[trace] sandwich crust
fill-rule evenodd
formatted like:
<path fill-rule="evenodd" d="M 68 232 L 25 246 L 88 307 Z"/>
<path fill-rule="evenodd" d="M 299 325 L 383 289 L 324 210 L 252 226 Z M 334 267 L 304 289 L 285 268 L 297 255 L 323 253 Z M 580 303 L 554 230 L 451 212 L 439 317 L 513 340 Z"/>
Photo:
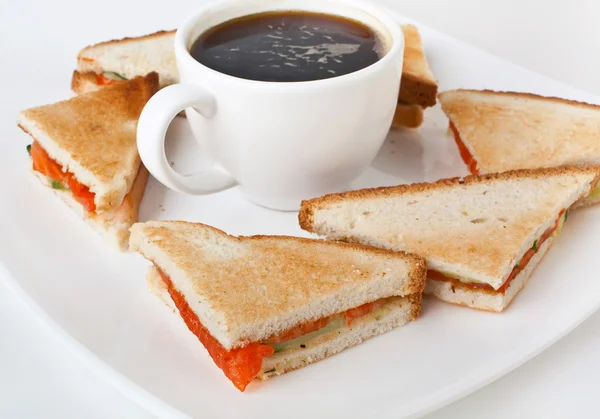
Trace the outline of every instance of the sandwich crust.
<path fill-rule="evenodd" d="M 600 164 L 600 142 L 597 137 L 600 130 L 600 106 L 587 103 L 553 97 L 546 97 L 528 93 L 500 92 L 485 90 L 453 90 L 440 93 L 439 98 L 443 110 L 459 132 L 460 138 L 476 161 L 480 173 L 487 173 L 526 168 L 534 168 L 558 166 L 570 164 Z"/>
<path fill-rule="evenodd" d="M 270 236 L 235 237 L 209 226 L 179 221 L 137 223 L 132 228 L 131 247 L 153 262 L 170 277 L 176 289 L 183 294 L 190 306 L 210 333 L 227 349 L 261 341 L 305 322 L 329 316 L 382 298 L 423 293 L 426 270 L 423 259 L 409 254 L 357 245 L 294 237 Z"/>
<path fill-rule="evenodd" d="M 144 77 L 112 85 L 98 91 L 78 96 L 65 101 L 26 110 L 20 113 L 18 123 L 21 128 L 39 142 L 49 156 L 64 168 L 74 174 L 78 181 L 89 188 L 95 195 L 95 204 L 98 212 L 110 211 L 120 206 L 132 186 L 140 164 L 136 143 L 137 120 L 146 102 L 158 90 L 158 77 L 155 72 Z"/>
<path fill-rule="evenodd" d="M 80 51 L 78 55 L 78 59 L 84 58 L 86 56 L 85 52 L 89 51 L 91 49 L 97 47 L 113 45 L 117 44 L 126 44 L 137 43 L 144 40 L 153 40 L 159 38 L 168 37 L 172 37 L 176 34 L 176 30 L 161 30 L 147 35 L 135 37 L 125 37 L 120 39 L 116 39 L 105 41 L 95 44 L 87 46 Z"/>
<path fill-rule="evenodd" d="M 407 24 L 401 26 L 405 40 L 404 58 L 401 83 L 399 95 L 399 100 L 412 105 L 418 105 L 422 107 L 430 107 L 435 105 L 438 87 L 435 79 L 431 71 L 425 55 L 420 35 L 416 26 Z"/>
<path fill-rule="evenodd" d="M 514 265 L 544 232 L 554 225 L 560 212 L 583 199 L 596 185 L 600 176 L 600 167 L 565 167 L 518 171 L 440 180 L 436 182 L 361 190 L 329 195 L 303 202 L 299 215 L 300 226 L 304 229 L 333 239 L 350 241 L 418 254 L 426 258 L 430 268 L 447 275 L 489 284 L 496 290 L 504 283 Z"/>
<path fill-rule="evenodd" d="M 600 110 L 600 105 L 597 105 L 585 102 L 572 100 L 553 96 L 544 96 L 526 92 L 502 91 L 496 91 L 489 89 L 476 90 L 470 89 L 456 89 L 442 92 L 439 95 L 440 99 L 446 96 L 450 96 L 454 94 L 462 94 L 487 95 L 511 98 L 517 98 L 538 100 L 557 104 L 567 104 L 595 110 Z"/>
<path fill-rule="evenodd" d="M 600 167 L 591 166 L 566 166 L 532 169 L 511 170 L 505 172 L 440 179 L 436 181 L 371 188 L 329 194 L 324 196 L 303 201 L 299 213 L 300 226 L 305 230 L 314 232 L 310 229 L 314 226 L 314 212 L 332 204 L 349 200 L 363 200 L 375 198 L 381 198 L 411 194 L 421 192 L 435 192 L 446 189 L 477 184 L 485 184 L 492 181 L 522 179 L 544 179 L 550 177 L 562 175 L 592 175 L 598 183 L 600 175 Z"/>

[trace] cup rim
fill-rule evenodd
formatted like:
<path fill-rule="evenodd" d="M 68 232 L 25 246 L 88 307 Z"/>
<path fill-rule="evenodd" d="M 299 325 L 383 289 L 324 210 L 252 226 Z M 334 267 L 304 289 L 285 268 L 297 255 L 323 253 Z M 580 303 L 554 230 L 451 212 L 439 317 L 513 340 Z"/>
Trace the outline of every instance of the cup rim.
<path fill-rule="evenodd" d="M 187 38 L 199 19 L 208 11 L 216 7 L 225 9 L 236 3 L 242 3 L 246 0 L 223 0 L 216 3 L 211 3 L 202 7 L 186 19 L 176 31 L 174 46 L 177 59 L 188 65 L 201 67 L 204 71 L 208 71 L 216 77 L 222 77 L 230 84 L 234 83 L 251 87 L 284 89 L 307 88 L 314 86 L 333 85 L 351 83 L 358 79 L 366 77 L 381 70 L 396 58 L 398 54 L 403 54 L 405 41 L 404 36 L 399 23 L 394 20 L 391 15 L 385 12 L 385 8 L 368 3 L 361 0 L 328 0 L 329 3 L 337 3 L 357 9 L 374 17 L 389 33 L 391 40 L 391 46 L 387 52 L 382 58 L 366 67 L 356 71 L 339 76 L 329 78 L 304 81 L 286 82 L 261 81 L 241 78 L 222 73 L 204 65 L 193 58 L 187 46 Z M 303 10 L 303 6 L 299 4 L 296 10 Z"/>

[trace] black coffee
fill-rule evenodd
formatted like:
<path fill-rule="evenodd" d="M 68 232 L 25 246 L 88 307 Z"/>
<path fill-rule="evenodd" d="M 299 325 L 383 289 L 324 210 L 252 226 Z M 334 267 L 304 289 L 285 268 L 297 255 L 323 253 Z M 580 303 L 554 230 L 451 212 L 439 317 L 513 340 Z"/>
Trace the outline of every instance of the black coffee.
<path fill-rule="evenodd" d="M 360 22 L 337 16 L 299 11 L 281 11 L 250 15 L 225 22 L 205 32 L 194 43 L 190 51 L 191 55 L 200 63 L 219 72 L 245 79 L 275 82 L 294 82 L 324 79 L 339 76 L 357 71 L 378 61 L 385 52 L 381 39 L 372 29 Z"/>

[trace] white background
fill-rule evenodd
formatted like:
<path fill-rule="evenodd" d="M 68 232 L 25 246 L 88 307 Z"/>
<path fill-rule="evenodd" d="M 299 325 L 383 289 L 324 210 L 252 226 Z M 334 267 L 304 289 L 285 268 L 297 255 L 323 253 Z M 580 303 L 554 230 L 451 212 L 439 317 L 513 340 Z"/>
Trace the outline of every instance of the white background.
<path fill-rule="evenodd" d="M 600 94 L 600 27 L 598 23 L 600 4 L 597 0 L 543 1 L 526 0 L 381 0 L 407 16 L 523 66 L 593 93 Z M 70 356 L 66 349 L 27 312 L 4 285 L 0 283 L 0 418 L 150 418 L 154 417 L 140 408 Z M 427 419 L 540 417 L 547 418 L 599 418 L 596 406 L 600 381 L 600 314 L 597 313 L 561 341 L 533 360 L 496 382 L 464 399 L 428 416 Z M 0 13 L 9 2 L 0 0 Z"/>

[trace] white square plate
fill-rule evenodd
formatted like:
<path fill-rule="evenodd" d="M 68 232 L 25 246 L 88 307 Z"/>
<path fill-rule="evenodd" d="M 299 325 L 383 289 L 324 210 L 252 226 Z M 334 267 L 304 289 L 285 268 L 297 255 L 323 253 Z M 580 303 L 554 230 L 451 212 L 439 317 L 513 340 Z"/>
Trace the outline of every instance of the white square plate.
<path fill-rule="evenodd" d="M 4 278 L 40 318 L 65 341 L 74 354 L 143 405 L 159 415 L 171 417 L 251 418 L 364 417 L 399 418 L 423 414 L 466 394 L 503 375 L 553 343 L 600 306 L 600 287 L 595 261 L 600 238 L 600 209 L 591 207 L 572 214 L 562 236 L 534 274 L 528 285 L 504 314 L 483 313 L 427 299 L 421 319 L 319 363 L 262 383 L 252 383 L 244 394 L 238 392 L 221 373 L 183 322 L 147 291 L 144 277 L 148 263 L 136 254 L 117 254 L 31 175 L 25 146 L 31 139 L 17 129 L 14 121 L 18 110 L 69 97 L 69 82 L 77 51 L 88 43 L 174 27 L 198 6 L 198 0 L 179 2 L 153 13 L 145 1 L 104 0 L 91 14 L 78 7 L 80 3 L 61 0 L 40 3 L 34 8 L 24 2 L 12 2 L 0 16 L 0 42 L 3 54 L 0 75 L 3 85 L 0 109 L 1 157 L 0 174 L 5 184 L 0 211 L 0 258 Z M 486 54 L 420 25 L 432 70 L 440 82 L 440 90 L 462 87 L 526 91 L 598 103 L 595 98 Z M 353 186 L 360 187 L 406 183 L 467 174 L 452 140 L 446 135 L 447 121 L 438 107 L 426 111 L 426 123 L 417 131 L 400 130 L 391 134 L 371 168 Z M 182 219 L 210 224 L 234 234 L 285 234 L 307 236 L 297 225 L 296 214 L 269 211 L 246 202 L 235 189 L 204 197 L 182 196 L 150 180 L 141 211 L 141 219 Z M 169 152 L 181 172 L 191 169 L 195 153 L 181 153 L 181 144 L 195 148 L 184 119 L 177 119 L 170 131 Z"/>

